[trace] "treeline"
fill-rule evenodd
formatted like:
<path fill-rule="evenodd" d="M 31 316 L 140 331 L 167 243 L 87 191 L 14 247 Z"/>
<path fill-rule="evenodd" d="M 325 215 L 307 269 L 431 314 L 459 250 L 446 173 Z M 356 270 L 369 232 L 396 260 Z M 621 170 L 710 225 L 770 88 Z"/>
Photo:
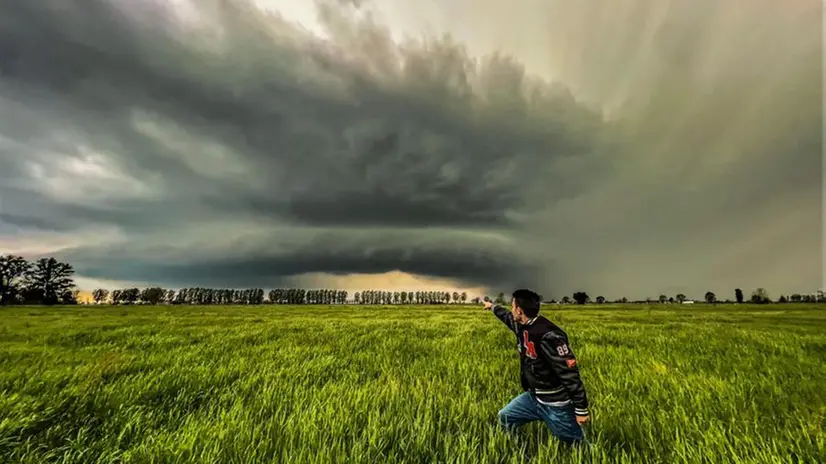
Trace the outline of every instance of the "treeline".
<path fill-rule="evenodd" d="M 343 290 L 323 289 L 310 290 L 306 289 L 272 289 L 265 295 L 264 289 L 222 289 L 200 288 L 165 289 L 157 287 L 143 289 L 133 288 L 109 290 L 100 288 L 92 291 L 92 299 L 99 304 L 105 303 L 118 304 L 167 304 L 178 305 L 182 304 L 197 305 L 223 304 L 228 305 L 287 304 L 343 304 L 347 302 L 347 292 Z"/>
<path fill-rule="evenodd" d="M 398 291 L 364 290 L 357 292 L 348 300 L 348 291 L 339 289 L 313 289 L 287 288 L 273 289 L 266 292 L 262 289 L 226 289 L 198 288 L 167 289 L 156 287 L 149 288 L 95 289 L 91 294 L 97 304 L 109 303 L 113 304 L 232 305 L 286 304 L 294 305 L 311 304 L 409 305 L 414 304 L 464 304 L 468 302 L 468 293 L 440 291 Z M 0 304 L 78 304 L 78 294 L 73 280 L 74 270 L 70 264 L 58 261 L 54 258 L 42 258 L 30 263 L 19 255 L 0 256 Z M 728 303 L 813 303 L 826 301 L 822 291 L 806 294 L 781 295 L 777 300 L 772 300 L 765 288 L 754 289 L 747 301 L 742 290 L 734 289 L 734 299 L 721 300 L 712 292 L 706 292 L 702 301 L 709 304 Z M 556 299 L 542 300 L 547 304 L 604 304 L 610 302 L 602 295 L 592 299 L 585 291 L 577 291 L 571 296 L 563 296 L 558 303 Z M 618 304 L 639 303 L 690 303 L 695 302 L 682 293 L 671 297 L 660 294 L 658 298 L 630 301 L 624 297 L 611 301 Z M 500 304 L 509 304 L 504 292 L 500 292 L 493 301 Z M 471 298 L 470 303 L 479 304 L 483 299 L 492 299 L 486 296 Z"/>
<path fill-rule="evenodd" d="M 396 291 L 366 290 L 354 293 L 354 299 L 353 303 L 360 304 L 451 304 L 466 303 L 468 297 L 466 292 L 459 293 L 455 292 L 452 293 L 444 291 Z M 479 299 L 477 298 L 473 301 L 478 303 Z"/>
<path fill-rule="evenodd" d="M 96 304 L 108 303 L 115 304 L 185 304 L 196 305 L 225 304 L 229 305 L 282 304 L 298 305 L 305 304 L 351 304 L 374 305 L 410 304 L 450 304 L 467 303 L 467 293 L 436 291 L 395 291 L 365 290 L 355 293 L 352 300 L 348 299 L 349 291 L 338 289 L 308 289 L 292 288 L 272 289 L 265 295 L 264 289 L 231 289 L 185 288 L 178 290 L 154 287 L 145 289 L 131 288 L 110 290 L 99 288 L 92 291 L 92 297 Z M 482 298 L 474 298 L 473 303 L 479 303 Z M 500 297 L 504 303 L 503 293 Z"/>
<path fill-rule="evenodd" d="M 745 299 L 743 291 L 737 287 L 734 291 L 734 299 L 719 299 L 714 292 L 708 291 L 700 301 L 709 304 L 721 304 L 746 303 L 758 304 L 781 303 L 821 303 L 826 302 L 826 298 L 823 291 L 819 291 L 808 294 L 801 294 L 781 295 L 777 300 L 773 300 L 765 288 L 758 288 L 753 291 L 749 299 Z M 695 302 L 684 294 L 678 294 L 672 298 L 662 294 L 656 299 L 650 297 L 643 300 L 630 301 L 624 297 L 611 302 L 617 304 L 646 304 L 659 303 L 664 304 L 675 303 L 682 304 Z M 604 304 L 610 302 L 603 296 L 597 296 L 594 300 L 585 292 L 574 292 L 572 297 L 564 296 L 558 303 L 563 304 L 587 304 L 591 303 Z M 551 300 L 546 303 L 557 303 L 556 300 Z"/>

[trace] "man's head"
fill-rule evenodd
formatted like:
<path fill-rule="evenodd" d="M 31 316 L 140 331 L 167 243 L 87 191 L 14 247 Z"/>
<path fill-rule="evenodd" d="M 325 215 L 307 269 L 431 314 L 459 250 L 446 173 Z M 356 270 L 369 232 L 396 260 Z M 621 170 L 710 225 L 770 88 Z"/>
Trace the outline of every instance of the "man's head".
<path fill-rule="evenodd" d="M 512 297 L 512 313 L 516 321 L 520 323 L 524 323 L 535 317 L 539 314 L 540 304 L 540 298 L 538 294 L 528 289 L 520 289 L 513 292 Z"/>

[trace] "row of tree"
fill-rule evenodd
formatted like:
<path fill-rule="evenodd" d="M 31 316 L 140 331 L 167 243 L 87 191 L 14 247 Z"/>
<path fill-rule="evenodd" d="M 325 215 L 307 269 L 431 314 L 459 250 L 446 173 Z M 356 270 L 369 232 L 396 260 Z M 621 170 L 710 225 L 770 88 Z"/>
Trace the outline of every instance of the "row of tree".
<path fill-rule="evenodd" d="M 826 301 L 826 297 L 821 290 L 812 294 L 803 294 L 782 295 L 777 299 L 776 303 L 805 303 L 822 302 Z M 605 296 L 597 296 L 595 300 L 591 300 L 590 296 L 585 292 L 575 292 L 572 298 L 567 296 L 563 297 L 559 302 L 563 304 L 572 304 L 570 303 L 583 304 L 592 303 L 603 304 L 607 302 Z M 739 288 L 735 290 L 735 300 L 719 300 L 714 292 L 706 292 L 704 296 L 703 301 L 709 304 L 728 303 L 745 303 L 743 291 Z M 649 298 L 631 302 L 632 303 L 654 303 L 658 302 L 663 304 L 670 303 L 684 303 L 688 301 L 694 301 L 688 299 L 685 294 L 678 294 L 674 297 L 669 297 L 663 294 L 656 300 Z M 748 301 L 757 304 L 767 304 L 773 302 L 765 288 L 757 288 L 752 293 Z M 613 302 L 615 303 L 629 303 L 628 299 L 624 297 Z M 554 299 L 550 303 L 557 303 Z"/>
<path fill-rule="evenodd" d="M 194 304 L 198 305 L 219 304 L 319 304 L 340 304 L 351 303 L 369 305 L 467 303 L 467 293 L 432 291 L 398 291 L 394 292 L 374 290 L 366 290 L 355 293 L 352 301 L 348 299 L 348 291 L 338 289 L 274 289 L 269 291 L 265 301 L 263 289 L 231 289 L 185 288 L 176 290 L 154 287 L 145 289 L 133 288 L 110 290 L 101 288 L 93 290 L 92 297 L 96 303 L 129 304 L 141 303 L 146 304 Z M 499 297 L 504 303 L 504 293 Z M 480 299 L 475 297 L 474 302 L 478 303 Z"/>
<path fill-rule="evenodd" d="M 465 304 L 469 301 L 467 293 L 434 291 L 394 291 L 365 290 L 355 293 L 352 300 L 348 300 L 347 290 L 327 289 L 312 290 L 292 288 L 288 289 L 274 289 L 269 291 L 265 300 L 263 289 L 229 289 L 185 288 L 178 290 L 169 290 L 155 287 L 142 289 L 134 288 L 113 290 L 97 289 L 93 291 L 93 298 L 96 303 L 129 304 L 193 304 L 197 305 L 220 304 L 242 305 L 247 304 L 358 304 L 362 305 L 425 304 Z M 597 296 L 594 300 L 585 292 L 575 292 L 572 297 L 565 296 L 558 301 L 552 299 L 544 302 L 552 304 L 605 304 L 609 301 L 603 296 Z M 644 300 L 630 301 L 625 297 L 612 301 L 617 304 L 640 303 L 682 304 L 690 300 L 683 294 L 677 294 L 674 298 L 661 295 L 656 299 L 648 298 Z M 809 295 L 795 294 L 778 298 L 777 303 L 797 303 L 822 302 L 826 300 L 821 292 Z M 735 300 L 719 301 L 713 292 L 707 292 L 703 301 L 710 304 L 727 303 L 744 303 L 742 291 L 738 288 L 735 292 Z M 749 301 L 750 303 L 764 304 L 773 302 L 764 288 L 754 290 Z M 508 304 L 504 293 L 499 293 L 493 301 L 499 304 Z M 470 303 L 479 304 L 484 299 L 491 299 L 486 296 L 471 298 Z"/>
<path fill-rule="evenodd" d="M 354 293 L 354 303 L 359 304 L 432 304 L 466 303 L 468 296 L 466 292 L 459 293 L 455 291 L 452 293 L 444 291 L 397 291 L 393 292 L 376 290 L 367 290 Z"/>
<path fill-rule="evenodd" d="M 96 303 L 129 304 L 193 304 L 197 305 L 220 304 L 340 304 L 351 303 L 369 305 L 414 304 L 463 304 L 468 302 L 468 293 L 438 291 L 399 291 L 363 290 L 354 294 L 352 300 L 348 300 L 348 292 L 340 289 L 304 289 L 290 288 L 272 289 L 265 295 L 264 289 L 235 289 L 183 288 L 178 290 L 151 287 L 143 289 L 131 288 L 111 290 L 97 289 L 91 294 Z M 43 258 L 31 263 L 19 256 L 0 256 L 0 304 L 76 304 L 78 296 L 73 279 L 74 270 L 70 264 L 57 261 L 53 258 Z M 607 303 L 605 296 L 597 296 L 593 301 L 586 292 L 577 291 L 571 297 L 565 296 L 558 302 L 565 304 Z M 776 302 L 805 303 L 826 301 L 821 291 L 814 294 L 781 296 Z M 711 304 L 722 303 L 744 303 L 744 293 L 739 288 L 734 291 L 735 300 L 720 301 L 713 292 L 705 292 L 704 301 Z M 657 300 L 650 298 L 633 303 L 683 303 L 688 300 L 685 294 L 677 294 L 674 298 L 661 294 Z M 763 287 L 752 291 L 750 303 L 771 303 L 772 299 Z M 507 304 L 504 292 L 497 295 L 494 301 L 500 304 Z M 628 299 L 623 297 L 613 303 L 629 303 Z M 478 305 L 483 298 L 475 297 L 470 301 Z M 552 299 L 547 303 L 558 303 Z"/>

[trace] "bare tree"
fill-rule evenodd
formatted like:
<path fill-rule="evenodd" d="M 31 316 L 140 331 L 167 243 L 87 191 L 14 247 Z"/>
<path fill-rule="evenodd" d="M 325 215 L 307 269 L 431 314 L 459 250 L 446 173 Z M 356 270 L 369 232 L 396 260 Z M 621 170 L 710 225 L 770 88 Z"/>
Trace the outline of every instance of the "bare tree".
<path fill-rule="evenodd" d="M 109 295 L 109 290 L 100 288 L 93 290 L 92 295 L 95 302 L 95 303 L 100 304 L 103 302 L 105 302 Z"/>

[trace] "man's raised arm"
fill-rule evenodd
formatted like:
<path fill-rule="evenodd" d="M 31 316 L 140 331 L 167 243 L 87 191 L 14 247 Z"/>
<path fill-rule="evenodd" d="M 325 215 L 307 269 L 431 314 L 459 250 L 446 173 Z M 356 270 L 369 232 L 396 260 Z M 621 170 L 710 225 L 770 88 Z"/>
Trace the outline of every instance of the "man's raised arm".
<path fill-rule="evenodd" d="M 516 331 L 516 326 L 513 317 L 512 313 L 505 308 L 497 304 L 495 304 L 489 300 L 485 300 L 484 305 L 485 309 L 492 311 L 496 317 L 506 325 L 511 331 Z"/>

